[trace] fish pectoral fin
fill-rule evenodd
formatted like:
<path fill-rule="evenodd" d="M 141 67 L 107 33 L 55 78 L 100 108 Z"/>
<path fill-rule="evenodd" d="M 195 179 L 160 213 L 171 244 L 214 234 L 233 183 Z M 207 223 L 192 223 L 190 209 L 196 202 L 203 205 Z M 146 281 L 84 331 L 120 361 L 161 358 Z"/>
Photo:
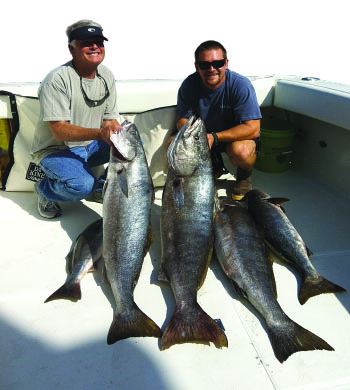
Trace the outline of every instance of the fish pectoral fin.
<path fill-rule="evenodd" d="M 126 171 L 124 167 L 117 173 L 117 182 L 119 187 L 126 197 L 128 197 L 128 185 Z"/>
<path fill-rule="evenodd" d="M 107 177 L 104 183 L 102 191 L 102 200 L 104 196 L 108 185 L 108 177 Z"/>
<path fill-rule="evenodd" d="M 180 209 L 183 207 L 184 203 L 184 195 L 182 179 L 180 178 L 178 178 L 173 181 L 173 193 L 175 204 L 178 209 Z"/>

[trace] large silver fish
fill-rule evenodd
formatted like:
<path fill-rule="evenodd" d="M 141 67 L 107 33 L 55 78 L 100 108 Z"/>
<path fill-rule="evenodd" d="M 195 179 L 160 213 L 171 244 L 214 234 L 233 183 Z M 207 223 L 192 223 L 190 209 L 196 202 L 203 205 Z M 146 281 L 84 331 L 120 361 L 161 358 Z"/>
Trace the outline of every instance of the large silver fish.
<path fill-rule="evenodd" d="M 94 265 L 102 258 L 103 231 L 102 217 L 89 225 L 77 238 L 74 246 L 66 257 L 67 261 L 67 266 L 69 274 L 65 283 L 45 300 L 45 303 L 51 301 L 58 299 L 64 299 L 73 301 L 77 301 L 81 299 L 81 291 L 80 282 L 87 273 L 94 270 Z"/>
<path fill-rule="evenodd" d="M 247 201 L 248 209 L 262 228 L 265 237 L 271 249 L 277 253 L 280 257 L 293 265 L 302 274 L 302 281 L 298 296 L 299 301 L 302 305 L 311 297 L 324 293 L 331 293 L 345 291 L 345 289 L 321 276 L 312 264 L 309 258 L 311 252 L 307 248 L 303 240 L 284 212 L 280 205 L 289 199 L 281 198 L 273 198 L 266 193 L 255 189 L 246 194 L 245 200 Z"/>
<path fill-rule="evenodd" d="M 334 350 L 325 341 L 297 324 L 286 315 L 280 306 L 275 296 L 276 292 L 271 262 L 268 256 L 263 236 L 257 224 L 248 211 L 231 199 L 220 198 L 220 211 L 216 213 L 214 225 L 215 239 L 215 253 L 224 272 L 232 281 L 238 294 L 248 299 L 251 304 L 255 307 L 265 320 L 267 325 L 273 350 L 276 357 L 282 364 L 294 352 L 318 349 Z"/>
<path fill-rule="evenodd" d="M 213 241 L 213 216 L 214 184 L 210 154 L 204 122 L 200 118 L 194 123 L 193 116 L 186 123 L 173 140 L 168 149 L 167 155 L 169 167 L 162 200 L 161 230 L 162 259 L 158 279 L 170 281 L 176 302 L 174 312 L 165 330 L 161 340 L 161 351 L 175 344 L 193 342 L 206 344 L 212 342 L 218 347 L 227 346 L 227 337 L 219 326 L 200 306 L 197 301 L 197 291 L 204 281 L 212 253 Z"/>
<path fill-rule="evenodd" d="M 154 196 L 154 190 L 141 140 L 136 126 L 132 123 L 126 121 L 122 124 L 122 128 L 111 137 L 113 143 L 106 182 L 104 187 L 103 204 L 103 254 L 107 275 L 116 303 L 115 315 L 107 337 L 107 343 L 111 344 L 125 338 L 146 336 L 161 337 L 161 330 L 152 320 L 143 313 L 134 301 L 134 291 L 142 266 L 145 254 L 149 247 L 151 209 Z"/>

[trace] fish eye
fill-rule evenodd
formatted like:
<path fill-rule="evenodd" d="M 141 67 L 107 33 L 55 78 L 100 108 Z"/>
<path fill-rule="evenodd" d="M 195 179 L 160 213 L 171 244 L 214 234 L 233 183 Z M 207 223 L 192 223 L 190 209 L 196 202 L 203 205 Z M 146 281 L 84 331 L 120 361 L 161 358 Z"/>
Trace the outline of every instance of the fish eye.
<path fill-rule="evenodd" d="M 199 136 L 197 134 L 195 137 L 194 135 L 194 140 L 197 141 L 199 140 Z"/>

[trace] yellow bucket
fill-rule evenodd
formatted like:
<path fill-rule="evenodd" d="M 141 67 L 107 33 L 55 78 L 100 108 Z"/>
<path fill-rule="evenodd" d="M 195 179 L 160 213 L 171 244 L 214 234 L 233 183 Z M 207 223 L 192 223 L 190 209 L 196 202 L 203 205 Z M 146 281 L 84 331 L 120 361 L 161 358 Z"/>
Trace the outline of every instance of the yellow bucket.
<path fill-rule="evenodd" d="M 254 167 L 261 171 L 274 173 L 281 172 L 288 170 L 290 163 L 293 150 L 292 149 L 296 132 L 297 132 L 295 125 L 288 121 L 284 120 L 261 120 L 260 143 L 259 152 Z"/>
<path fill-rule="evenodd" d="M 0 148 L 3 150 L 8 151 L 10 137 L 10 133 L 9 129 L 8 120 L 6 119 L 0 119 Z"/>

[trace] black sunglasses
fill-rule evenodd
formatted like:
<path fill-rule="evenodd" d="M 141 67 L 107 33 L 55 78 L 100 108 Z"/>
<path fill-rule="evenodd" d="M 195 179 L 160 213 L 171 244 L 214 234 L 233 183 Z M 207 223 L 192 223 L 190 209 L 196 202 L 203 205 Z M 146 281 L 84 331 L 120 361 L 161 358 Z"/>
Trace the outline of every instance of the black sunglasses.
<path fill-rule="evenodd" d="M 98 70 L 96 73 L 96 76 L 100 78 L 103 81 L 105 89 L 105 96 L 98 100 L 93 100 L 88 97 L 84 89 L 83 88 L 82 78 L 79 74 L 80 78 L 80 87 L 85 101 L 89 107 L 94 107 L 99 106 L 108 98 L 110 94 L 107 84 L 106 80 L 98 73 Z"/>
<path fill-rule="evenodd" d="M 88 97 L 83 87 L 82 78 L 82 77 L 79 72 L 76 68 L 73 61 L 72 61 L 72 65 L 75 70 L 79 76 L 80 78 L 80 87 L 83 97 L 85 101 L 89 107 L 94 107 L 99 106 L 109 97 L 110 93 L 107 84 L 106 80 L 99 74 L 98 70 L 96 70 L 96 76 L 102 80 L 104 84 L 105 90 L 105 96 L 98 100 L 93 100 Z"/>
<path fill-rule="evenodd" d="M 226 59 L 222 59 L 220 60 L 216 60 L 211 62 L 205 61 L 199 61 L 197 62 L 199 69 L 203 70 L 207 70 L 211 68 L 212 67 L 217 70 L 220 68 L 224 67 L 226 63 Z"/>

